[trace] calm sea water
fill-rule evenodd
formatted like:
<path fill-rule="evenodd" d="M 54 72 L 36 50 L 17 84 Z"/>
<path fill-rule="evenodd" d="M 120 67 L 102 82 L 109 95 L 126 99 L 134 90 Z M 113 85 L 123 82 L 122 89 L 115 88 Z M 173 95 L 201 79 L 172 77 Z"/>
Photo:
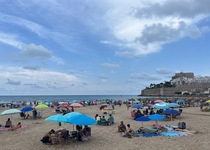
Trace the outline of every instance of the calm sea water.
<path fill-rule="evenodd" d="M 17 101 L 29 101 L 27 102 L 34 101 L 40 101 L 38 100 L 46 101 L 50 100 L 51 101 L 66 101 L 71 102 L 77 100 L 77 101 L 84 100 L 82 101 L 97 100 L 104 100 L 108 99 L 119 100 L 123 100 L 134 99 L 138 99 L 142 97 L 135 95 L 44 95 L 46 96 L 41 95 L 37 95 L 35 96 L 0 96 L 0 101 L 6 102 Z"/>

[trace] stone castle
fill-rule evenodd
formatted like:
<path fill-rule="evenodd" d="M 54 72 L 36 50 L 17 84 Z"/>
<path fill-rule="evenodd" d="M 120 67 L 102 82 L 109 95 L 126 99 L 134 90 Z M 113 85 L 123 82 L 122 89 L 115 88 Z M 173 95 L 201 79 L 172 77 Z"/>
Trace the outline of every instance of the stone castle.
<path fill-rule="evenodd" d="M 167 82 L 158 84 L 151 84 L 150 87 L 147 87 L 141 91 L 141 96 L 171 96 L 190 95 L 209 95 L 210 93 L 210 77 L 208 76 L 200 77 L 196 77 L 195 78 L 194 73 L 186 73 L 180 72 L 182 73 L 176 73 L 175 76 L 173 76 L 171 80 Z"/>

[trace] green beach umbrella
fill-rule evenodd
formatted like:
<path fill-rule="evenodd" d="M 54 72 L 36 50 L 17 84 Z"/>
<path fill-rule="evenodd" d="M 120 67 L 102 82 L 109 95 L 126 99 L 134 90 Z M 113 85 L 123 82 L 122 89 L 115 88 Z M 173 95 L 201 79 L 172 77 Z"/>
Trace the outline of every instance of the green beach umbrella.
<path fill-rule="evenodd" d="M 35 108 L 42 109 L 47 108 L 49 107 L 45 104 L 40 104 L 35 107 Z"/>

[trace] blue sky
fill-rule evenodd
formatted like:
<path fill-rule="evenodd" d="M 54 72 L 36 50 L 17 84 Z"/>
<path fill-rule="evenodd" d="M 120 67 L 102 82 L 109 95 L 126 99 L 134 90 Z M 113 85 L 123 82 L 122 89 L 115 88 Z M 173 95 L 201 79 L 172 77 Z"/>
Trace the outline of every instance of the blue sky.
<path fill-rule="evenodd" d="M 170 80 L 172 76 L 179 72 L 192 72 L 197 76 L 210 76 L 209 66 L 210 42 L 210 0 L 134 0 L 130 1 L 126 0 L 44 0 L 15 0 L 11 1 L 5 0 L 0 0 L 0 7 L 0 95 L 81 95 L 98 95 L 102 94 L 115 95 L 136 95 L 140 94 L 141 90 L 153 83 L 159 83 Z"/>

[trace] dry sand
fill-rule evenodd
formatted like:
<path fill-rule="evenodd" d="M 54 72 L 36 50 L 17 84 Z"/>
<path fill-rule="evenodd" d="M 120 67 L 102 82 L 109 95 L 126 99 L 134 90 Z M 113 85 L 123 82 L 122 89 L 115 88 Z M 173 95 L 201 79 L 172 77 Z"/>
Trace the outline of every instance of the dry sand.
<path fill-rule="evenodd" d="M 179 121 L 184 121 L 187 125 L 187 129 L 197 131 L 200 133 L 182 137 L 166 137 L 162 136 L 146 138 L 142 137 L 124 138 L 117 132 L 117 126 L 119 125 L 120 121 L 124 121 L 125 125 L 129 123 L 134 130 L 138 129 L 141 125 L 141 122 L 137 122 L 133 120 L 130 115 L 131 109 L 127 110 L 124 104 L 121 108 L 117 106 L 114 114 L 115 120 L 115 125 L 109 126 L 105 126 L 95 125 L 91 126 L 92 130 L 92 135 L 90 141 L 80 142 L 71 142 L 67 144 L 59 145 L 47 145 L 43 144 L 40 140 L 46 132 L 52 129 L 52 128 L 57 129 L 59 128 L 58 123 L 53 123 L 45 121 L 44 118 L 54 114 L 54 109 L 50 108 L 44 109 L 42 110 L 43 118 L 35 120 L 25 120 L 21 119 L 19 114 L 12 115 L 12 119 L 13 124 L 17 124 L 20 120 L 22 124 L 28 126 L 23 129 L 16 131 L 0 131 L 0 149 L 3 150 L 52 150 L 56 149 L 81 150 L 88 150 L 86 149 L 95 150 L 134 150 L 138 149 L 147 150 L 210 150 L 210 144 L 209 140 L 210 136 L 209 128 L 210 124 L 210 112 L 200 112 L 199 107 L 187 108 L 183 108 L 183 112 L 180 119 L 176 119 L 172 121 L 159 121 L 159 124 L 163 125 L 166 124 L 177 125 Z M 89 106 L 81 108 L 75 108 L 75 112 L 76 111 L 87 114 L 93 117 L 97 114 L 103 114 L 99 109 L 99 105 L 95 106 Z M 11 117 L 9 114 L 5 116 L 0 116 L 0 124 L 4 125 L 8 117 Z M 73 130 L 73 125 L 69 124 L 63 124 L 62 127 L 67 129 L 71 131 Z M 150 126 L 155 123 L 153 120 L 148 122 L 144 122 L 144 126 Z M 0 112 L 6 109 L 0 108 Z"/>

